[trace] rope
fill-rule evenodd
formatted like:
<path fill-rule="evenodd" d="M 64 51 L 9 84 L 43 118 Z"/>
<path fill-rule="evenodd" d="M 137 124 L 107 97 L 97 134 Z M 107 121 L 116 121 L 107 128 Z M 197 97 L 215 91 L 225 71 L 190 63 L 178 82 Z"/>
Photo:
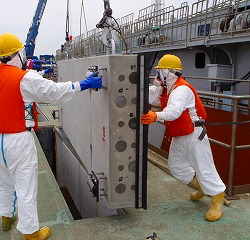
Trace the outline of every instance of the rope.
<path fill-rule="evenodd" d="M 65 40 L 68 41 L 69 39 L 69 0 L 67 0 L 67 8 L 66 23 L 66 36 Z"/>
<path fill-rule="evenodd" d="M 34 118 L 33 119 L 32 108 L 32 104 L 28 104 L 30 105 L 24 107 L 27 113 L 26 117 L 25 115 L 25 120 L 33 120 Z"/>
<path fill-rule="evenodd" d="M 81 8 L 80 19 L 80 35 L 81 37 L 81 33 L 82 25 L 81 27 L 82 19 L 82 15 L 84 18 L 84 22 L 85 24 L 86 36 L 88 32 L 86 17 L 84 5 L 84 0 L 82 0 Z M 90 43 L 90 39 L 88 37 L 88 43 L 90 54 L 91 57 L 92 55 L 91 47 Z"/>

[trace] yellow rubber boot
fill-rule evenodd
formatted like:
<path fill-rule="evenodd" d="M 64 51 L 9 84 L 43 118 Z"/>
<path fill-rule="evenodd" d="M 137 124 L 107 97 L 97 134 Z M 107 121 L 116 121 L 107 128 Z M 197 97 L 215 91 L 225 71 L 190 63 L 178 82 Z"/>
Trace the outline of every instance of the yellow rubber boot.
<path fill-rule="evenodd" d="M 3 231 L 7 231 L 10 230 L 12 224 L 16 221 L 17 217 L 17 215 L 16 215 L 12 218 L 2 216 L 2 229 Z"/>
<path fill-rule="evenodd" d="M 24 240 L 44 240 L 48 239 L 51 234 L 50 228 L 48 227 L 42 227 L 41 229 L 36 232 L 32 234 L 24 234 Z"/>
<path fill-rule="evenodd" d="M 190 199 L 194 201 L 202 199 L 205 195 L 202 190 L 198 181 L 196 177 L 194 177 L 192 181 L 190 183 L 194 185 L 197 189 L 198 190 L 190 194 Z"/>
<path fill-rule="evenodd" d="M 225 193 L 223 192 L 214 196 L 210 196 L 212 201 L 211 206 L 209 210 L 206 214 L 206 219 L 210 221 L 216 221 L 220 219 L 222 215 L 222 210 L 224 201 Z"/>

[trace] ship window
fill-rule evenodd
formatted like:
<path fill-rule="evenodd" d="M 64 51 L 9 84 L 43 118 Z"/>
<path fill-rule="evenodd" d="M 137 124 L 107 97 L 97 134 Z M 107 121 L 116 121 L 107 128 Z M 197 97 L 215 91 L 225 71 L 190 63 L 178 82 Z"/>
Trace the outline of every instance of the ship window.
<path fill-rule="evenodd" d="M 197 53 L 196 52 L 195 59 L 195 67 L 198 68 L 204 68 L 205 66 L 205 53 L 201 52 Z"/>

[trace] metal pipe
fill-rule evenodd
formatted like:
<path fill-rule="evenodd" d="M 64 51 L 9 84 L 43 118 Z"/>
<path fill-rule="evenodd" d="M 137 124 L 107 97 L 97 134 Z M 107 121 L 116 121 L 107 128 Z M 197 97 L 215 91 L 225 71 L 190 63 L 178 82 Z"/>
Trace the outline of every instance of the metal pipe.
<path fill-rule="evenodd" d="M 228 149 L 231 149 L 231 145 L 227 144 L 211 138 L 209 138 L 209 141 L 215 144 L 219 145 Z M 235 149 L 245 149 L 250 148 L 250 145 L 244 145 L 240 146 L 235 146 Z M 160 121 L 156 121 L 159 123 L 164 124 L 164 123 Z"/>
<path fill-rule="evenodd" d="M 231 146 L 222 142 L 218 141 L 214 139 L 209 138 L 209 141 L 216 144 L 224 147 L 228 149 L 231 149 Z"/>
<path fill-rule="evenodd" d="M 67 147 L 70 152 L 78 162 L 80 166 L 84 169 L 87 174 L 90 175 L 90 173 L 87 168 L 83 163 L 81 159 L 77 153 L 75 149 L 68 138 L 63 134 L 63 133 L 58 127 L 54 126 L 55 133 L 57 134 L 57 135 L 65 145 Z"/>
<path fill-rule="evenodd" d="M 170 172 L 166 164 L 164 164 L 148 156 L 148 161 L 152 163 L 166 172 L 170 174 Z"/>
<path fill-rule="evenodd" d="M 204 96 L 202 95 L 207 96 L 216 97 L 230 99 L 250 99 L 250 95 L 232 95 L 222 94 L 214 93 L 203 91 L 197 91 L 198 94 Z"/>
<path fill-rule="evenodd" d="M 250 82 L 250 80 L 237 79 L 225 78 L 219 78 L 203 77 L 189 76 L 185 76 L 185 79 L 189 78 L 195 80 L 215 80 L 220 82 L 223 81 L 238 82 Z M 150 74 L 150 78 L 154 78 L 155 76 L 155 74 Z"/>
<path fill-rule="evenodd" d="M 161 10 L 162 7 L 161 6 L 163 5 L 162 0 L 155 0 L 155 9 L 157 13 L 160 9 Z"/>
<path fill-rule="evenodd" d="M 232 127 L 231 147 L 230 159 L 229 168 L 228 185 L 228 194 L 227 194 L 230 198 L 232 195 L 232 187 L 233 183 L 234 165 L 235 156 L 236 144 L 236 140 L 237 126 L 235 123 Z M 238 101 L 236 98 L 234 101 L 233 119 L 232 121 L 235 122 L 237 122 L 238 108 Z"/>
<path fill-rule="evenodd" d="M 235 149 L 238 150 L 246 149 L 250 148 L 250 145 L 242 145 L 240 146 L 236 146 Z"/>
<path fill-rule="evenodd" d="M 250 82 L 250 80 L 239 79 L 223 78 L 219 78 L 203 77 L 199 77 L 189 76 L 185 76 L 185 78 L 189 78 L 195 80 L 215 80 L 220 82 L 224 81 L 225 83 L 225 81 L 240 82 Z"/>
<path fill-rule="evenodd" d="M 48 117 L 42 109 L 39 104 L 36 104 L 38 109 L 43 116 L 44 116 L 47 121 L 51 121 L 51 118 Z"/>
<path fill-rule="evenodd" d="M 111 39 L 112 49 L 112 54 L 113 56 L 116 52 L 116 47 L 114 39 Z"/>

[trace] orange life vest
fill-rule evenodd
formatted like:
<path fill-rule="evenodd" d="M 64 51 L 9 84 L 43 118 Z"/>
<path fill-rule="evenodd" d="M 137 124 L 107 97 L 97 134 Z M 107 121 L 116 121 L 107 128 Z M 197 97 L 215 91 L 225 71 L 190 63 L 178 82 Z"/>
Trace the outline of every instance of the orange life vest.
<path fill-rule="evenodd" d="M 194 131 L 194 125 L 192 121 L 189 113 L 189 109 L 186 109 L 181 115 L 178 119 L 171 121 L 165 121 L 164 123 L 166 126 L 166 135 L 173 137 L 182 136 L 190 134 Z M 191 89 L 194 94 L 195 98 L 195 106 L 198 117 L 199 117 L 205 120 L 207 116 L 205 109 L 195 89 L 181 77 L 179 77 L 172 87 L 172 88 L 169 93 L 167 93 L 167 89 L 164 89 L 163 92 L 162 96 L 160 98 L 161 106 L 163 110 L 167 105 L 168 99 L 172 91 L 179 86 L 183 85 L 187 86 Z"/>
<path fill-rule="evenodd" d="M 25 114 L 25 105 L 21 94 L 20 87 L 20 83 L 23 76 L 28 72 L 15 67 L 10 65 L 4 64 L 0 64 L 0 115 L 1 113 L 0 122 L 0 133 L 17 133 L 21 132 L 26 131 Z M 34 116 L 34 120 L 38 119 Z"/>

